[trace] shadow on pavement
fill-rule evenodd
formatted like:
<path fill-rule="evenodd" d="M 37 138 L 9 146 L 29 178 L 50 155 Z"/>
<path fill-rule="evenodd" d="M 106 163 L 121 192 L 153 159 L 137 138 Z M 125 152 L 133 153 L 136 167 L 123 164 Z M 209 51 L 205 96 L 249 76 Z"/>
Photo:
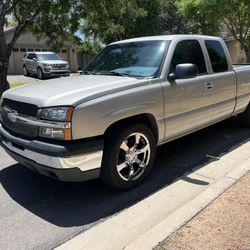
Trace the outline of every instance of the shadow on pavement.
<path fill-rule="evenodd" d="M 168 185 L 177 178 L 197 167 L 201 164 L 205 164 L 217 159 L 220 154 L 224 153 L 234 146 L 250 138 L 249 130 L 241 127 L 235 119 L 231 119 L 162 146 L 158 148 L 157 161 L 151 175 L 144 184 L 133 190 L 126 192 L 118 192 L 107 186 L 98 180 L 91 181 L 83 183 L 63 183 L 35 173 L 18 164 L 7 167 L 0 172 L 0 181 L 3 187 L 12 199 L 31 212 L 43 219 L 57 226 L 64 227 L 81 226 L 96 222 L 101 219 L 114 214 L 138 202 L 146 197 Z M 183 176 L 182 179 L 199 185 L 208 185 L 209 183 Z"/>

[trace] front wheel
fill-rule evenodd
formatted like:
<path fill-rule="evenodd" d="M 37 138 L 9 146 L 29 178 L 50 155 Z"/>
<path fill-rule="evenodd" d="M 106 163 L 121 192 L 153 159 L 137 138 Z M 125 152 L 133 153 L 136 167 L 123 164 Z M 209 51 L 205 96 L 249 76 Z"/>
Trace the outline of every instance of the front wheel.
<path fill-rule="evenodd" d="M 149 128 L 144 125 L 136 124 L 128 127 L 122 126 L 111 131 L 106 139 L 104 153 L 101 175 L 102 180 L 108 184 L 118 189 L 130 189 L 135 187 L 144 181 L 147 176 L 152 168 L 155 160 L 156 146 L 156 142 L 154 136 L 152 132 Z"/>
<path fill-rule="evenodd" d="M 246 126 L 246 127 L 250 127 L 250 104 L 249 104 L 246 110 L 242 113 L 238 115 L 238 117 L 242 124 Z"/>
<path fill-rule="evenodd" d="M 44 75 L 41 68 L 38 68 L 37 71 L 38 80 L 39 78 L 40 80 L 44 79 Z"/>

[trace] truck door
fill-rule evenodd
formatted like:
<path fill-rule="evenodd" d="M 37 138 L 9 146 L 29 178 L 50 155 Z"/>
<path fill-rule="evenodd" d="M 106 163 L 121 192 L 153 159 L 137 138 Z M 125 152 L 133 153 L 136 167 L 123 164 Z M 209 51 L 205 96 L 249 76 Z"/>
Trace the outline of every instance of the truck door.
<path fill-rule="evenodd" d="M 198 69 L 198 76 L 190 79 L 180 79 L 173 81 L 165 80 L 163 83 L 165 114 L 165 122 L 166 126 L 165 139 L 168 140 L 174 139 L 207 125 L 212 122 L 213 106 L 213 93 L 211 87 L 211 77 L 208 73 L 207 66 L 204 56 L 204 52 L 199 41 L 195 39 L 190 40 L 182 40 L 177 43 L 172 55 L 170 65 L 170 73 L 173 72 L 177 64 L 187 63 L 191 63 L 196 65 Z"/>
<path fill-rule="evenodd" d="M 236 102 L 236 83 L 235 74 L 232 68 L 229 67 L 228 60 L 224 49 L 221 42 L 217 40 L 205 40 L 205 44 L 211 63 L 212 73 L 211 71 L 213 89 L 214 95 L 214 104 L 213 121 L 215 122 L 226 118 L 231 116 L 234 110 Z"/>

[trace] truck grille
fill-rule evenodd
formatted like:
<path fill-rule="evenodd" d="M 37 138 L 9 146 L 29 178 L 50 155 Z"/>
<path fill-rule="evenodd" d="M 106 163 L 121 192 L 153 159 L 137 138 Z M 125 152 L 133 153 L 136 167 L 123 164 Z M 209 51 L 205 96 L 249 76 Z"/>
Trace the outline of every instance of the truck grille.
<path fill-rule="evenodd" d="M 2 119 L 2 124 L 6 129 L 15 134 L 21 135 L 27 137 L 33 138 L 38 136 L 38 128 L 35 126 L 22 121 L 16 120 L 11 118 L 11 113 L 17 113 L 22 115 L 31 117 L 35 118 L 38 110 L 38 107 L 34 105 L 15 101 L 7 99 L 3 100 Z"/>
<path fill-rule="evenodd" d="M 55 69 L 66 69 L 66 64 L 54 64 L 51 66 Z"/>
<path fill-rule="evenodd" d="M 3 107 L 5 106 L 12 110 L 16 111 L 20 114 L 26 115 L 27 116 L 36 117 L 38 109 L 39 108 L 35 105 L 30 104 L 16 101 L 4 98 L 2 105 Z"/>

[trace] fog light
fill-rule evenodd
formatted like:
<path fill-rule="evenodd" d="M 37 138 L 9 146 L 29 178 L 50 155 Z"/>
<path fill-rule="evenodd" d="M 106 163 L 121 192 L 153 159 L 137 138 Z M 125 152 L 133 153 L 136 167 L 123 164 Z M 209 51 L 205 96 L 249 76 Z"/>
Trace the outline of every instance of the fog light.
<path fill-rule="evenodd" d="M 56 139 L 67 140 L 71 140 L 71 130 L 68 128 L 49 128 L 41 127 L 39 132 L 39 136 L 47 138 Z"/>

